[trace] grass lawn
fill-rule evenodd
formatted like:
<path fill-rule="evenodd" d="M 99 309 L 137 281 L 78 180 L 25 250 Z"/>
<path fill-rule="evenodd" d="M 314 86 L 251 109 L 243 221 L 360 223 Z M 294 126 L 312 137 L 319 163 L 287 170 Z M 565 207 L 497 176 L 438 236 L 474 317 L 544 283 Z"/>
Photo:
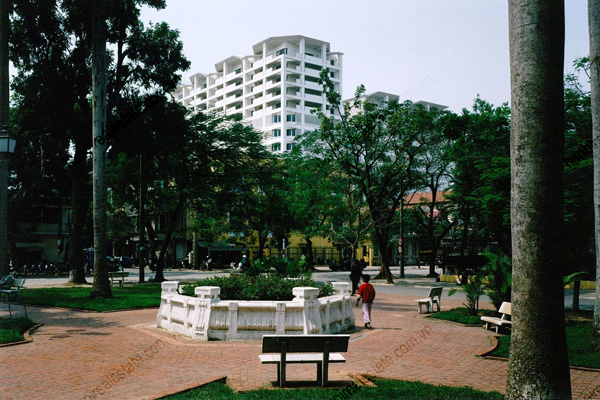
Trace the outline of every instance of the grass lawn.
<path fill-rule="evenodd" d="M 600 355 L 595 354 L 590 351 L 590 344 L 592 332 L 592 321 L 571 321 L 567 323 L 566 329 L 569 363 L 572 366 L 595 368 L 600 368 Z M 489 355 L 508 358 L 509 354 L 511 335 L 503 336 L 498 339 L 499 345 L 497 349 Z"/>
<path fill-rule="evenodd" d="M 482 309 L 479 310 L 479 314 L 475 316 L 470 315 L 465 307 L 461 307 L 459 308 L 455 308 L 445 311 L 433 314 L 429 317 L 436 319 L 447 320 L 464 324 L 477 324 L 482 325 L 481 316 L 495 316 L 496 312 L 492 310 Z"/>
<path fill-rule="evenodd" d="M 503 395 L 497 392 L 484 392 L 465 387 L 459 387 L 437 386 L 416 382 L 376 379 L 374 382 L 378 387 L 352 387 L 349 395 L 341 389 L 306 388 L 300 389 L 278 389 L 270 390 L 264 389 L 238 393 L 234 393 L 231 389 L 222 383 L 214 383 L 182 393 L 161 398 L 165 400 L 217 400 L 228 399 L 251 400 L 277 400 L 281 399 L 289 400 L 296 399 L 300 400 L 309 399 L 370 399 L 419 400 L 427 399 L 442 400 L 468 399 L 475 400 L 503 400 Z"/>
<path fill-rule="evenodd" d="M 9 323 L 9 318 L 0 318 L 0 344 L 4 344 L 13 342 L 24 341 L 23 333 L 32 326 L 35 324 L 29 318 L 19 318 Z"/>
<path fill-rule="evenodd" d="M 161 288 L 160 283 L 144 283 L 146 284 L 127 285 L 123 287 L 112 287 L 112 293 L 113 297 L 109 299 L 90 299 L 91 287 L 66 287 L 50 288 L 28 289 L 22 291 L 25 304 L 52 306 L 99 311 L 109 311 L 149 307 L 158 307 L 160 303 L 160 298 Z"/>

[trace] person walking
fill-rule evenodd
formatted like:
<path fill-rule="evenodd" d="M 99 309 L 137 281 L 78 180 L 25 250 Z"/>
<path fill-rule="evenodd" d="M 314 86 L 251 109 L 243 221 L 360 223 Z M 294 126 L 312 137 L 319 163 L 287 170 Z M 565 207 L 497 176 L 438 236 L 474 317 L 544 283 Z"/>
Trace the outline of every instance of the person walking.
<path fill-rule="evenodd" d="M 359 262 L 355 259 L 353 262 L 351 269 L 350 277 L 352 284 L 352 291 L 351 295 L 354 295 L 358 289 L 358 285 L 360 281 L 362 274 L 362 269 Z"/>
<path fill-rule="evenodd" d="M 371 322 L 371 312 L 373 301 L 375 298 L 376 293 L 373 285 L 369 283 L 370 279 L 370 276 L 366 274 L 362 275 L 363 283 L 358 290 L 358 296 L 356 304 L 357 308 L 361 299 L 363 303 L 362 306 L 364 327 L 368 329 L 372 329 Z"/>

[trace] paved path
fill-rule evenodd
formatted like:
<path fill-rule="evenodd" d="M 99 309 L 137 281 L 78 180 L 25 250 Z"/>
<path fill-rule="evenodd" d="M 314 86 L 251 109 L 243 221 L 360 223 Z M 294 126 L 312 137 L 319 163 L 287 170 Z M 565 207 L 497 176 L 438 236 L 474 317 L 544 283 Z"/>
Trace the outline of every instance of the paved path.
<path fill-rule="evenodd" d="M 27 307 L 33 320 L 46 323 L 32 335 L 33 343 L 0 348 L 0 398 L 4 400 L 33 399 L 154 399 L 226 376 L 234 389 L 245 390 L 270 386 L 276 377 L 276 366 L 259 364 L 260 343 L 256 341 L 201 342 L 155 328 L 156 309 L 105 313 L 83 312 L 59 309 Z M 418 313 L 411 296 L 381 293 L 377 298 L 373 313 L 373 330 L 353 334 L 345 364 L 331 364 L 330 380 L 350 382 L 349 373 L 368 373 L 388 378 L 420 381 L 435 384 L 469 386 L 483 390 L 504 390 L 507 362 L 479 358 L 474 355 L 484 351 L 492 345 L 493 332 L 478 328 L 470 328 L 426 318 Z M 571 370 L 574 398 L 582 398 L 600 385 L 600 372 Z M 293 380 L 315 380 L 315 365 L 291 365 L 287 376 Z M 462 301 L 443 298 L 442 309 L 460 306 Z M 355 308 L 357 326 L 361 325 L 360 308 Z"/>

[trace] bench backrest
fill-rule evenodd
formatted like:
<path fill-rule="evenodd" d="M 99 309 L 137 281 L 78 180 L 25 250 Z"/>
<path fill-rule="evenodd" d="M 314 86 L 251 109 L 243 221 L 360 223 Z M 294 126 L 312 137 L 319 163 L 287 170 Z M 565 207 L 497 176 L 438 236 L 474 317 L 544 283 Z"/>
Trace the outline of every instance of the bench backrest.
<path fill-rule="evenodd" d="M 350 335 L 263 335 L 262 350 L 263 353 L 277 353 L 281 352 L 284 341 L 286 353 L 311 352 L 323 352 L 325 348 L 326 342 L 329 342 L 328 352 L 347 352 Z"/>
<path fill-rule="evenodd" d="M 15 279 L 12 284 L 12 287 L 18 288 L 22 288 L 23 287 L 26 280 L 27 279 L 21 278 L 17 279 Z"/>
<path fill-rule="evenodd" d="M 503 319 L 505 315 L 511 316 L 511 303 L 507 302 L 502 302 L 502 303 L 498 311 L 502 314 L 503 314 L 502 317 Z"/>
<path fill-rule="evenodd" d="M 443 287 L 434 287 L 430 289 L 430 291 L 428 297 L 432 298 L 437 297 L 441 298 L 442 293 L 443 291 Z"/>

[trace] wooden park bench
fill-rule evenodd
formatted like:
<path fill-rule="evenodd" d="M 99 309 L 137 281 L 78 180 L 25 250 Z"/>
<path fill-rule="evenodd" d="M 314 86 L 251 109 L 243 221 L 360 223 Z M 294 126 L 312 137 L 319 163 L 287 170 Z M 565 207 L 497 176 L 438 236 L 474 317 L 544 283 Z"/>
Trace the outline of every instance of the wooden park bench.
<path fill-rule="evenodd" d="M 277 364 L 277 386 L 284 387 L 286 383 L 286 365 L 292 363 L 317 363 L 317 385 L 327 386 L 328 380 L 328 368 L 330 363 L 342 363 L 346 361 L 344 357 L 336 352 L 347 352 L 349 341 L 349 335 L 264 335 L 262 345 L 262 353 L 280 353 L 278 354 L 263 354 L 259 355 L 260 361 L 264 364 Z"/>
<path fill-rule="evenodd" d="M 498 311 L 501 315 L 502 314 L 500 318 L 487 316 L 482 316 L 481 319 L 486 322 L 485 329 L 488 329 L 490 324 L 496 325 L 495 326 L 497 334 L 499 332 L 499 328 L 503 326 L 511 326 L 511 322 L 509 318 L 511 315 L 511 303 L 507 302 L 503 302 L 500 307 Z"/>
<path fill-rule="evenodd" d="M 118 271 L 116 272 L 108 272 L 109 277 L 111 281 L 111 285 L 113 285 L 115 280 L 119 283 L 119 286 L 123 286 L 125 279 L 129 276 L 129 272 Z"/>
<path fill-rule="evenodd" d="M 430 289 L 427 299 L 425 298 L 414 300 L 418 305 L 419 313 L 422 313 L 422 306 L 425 305 L 427 306 L 427 312 L 433 312 L 433 304 L 437 304 L 437 311 L 440 312 L 441 308 L 441 302 L 440 304 L 441 296 L 443 291 L 443 287 L 434 287 Z"/>

